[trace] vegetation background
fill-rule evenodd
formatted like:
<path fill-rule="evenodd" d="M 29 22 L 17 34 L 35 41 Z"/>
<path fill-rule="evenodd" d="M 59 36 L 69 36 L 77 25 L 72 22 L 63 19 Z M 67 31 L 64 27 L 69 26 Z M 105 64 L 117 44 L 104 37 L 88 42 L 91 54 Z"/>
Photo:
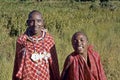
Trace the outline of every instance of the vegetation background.
<path fill-rule="evenodd" d="M 107 76 L 108 80 L 120 80 L 120 1 L 118 0 L 114 1 L 114 0 L 109 1 L 109 3 L 105 6 L 101 6 L 99 5 L 99 1 L 97 0 L 94 2 L 76 2 L 73 0 L 53 0 L 55 1 L 49 0 L 44 0 L 41 2 L 37 2 L 33 0 L 25 0 L 21 1 L 17 0 L 0 0 L 0 80 L 11 80 L 15 53 L 15 48 L 16 38 L 25 31 L 26 27 L 26 22 L 28 13 L 32 10 L 39 10 L 43 14 L 46 25 L 46 27 L 48 30 L 53 36 L 55 40 L 58 55 L 60 71 L 62 71 L 65 58 L 69 54 L 73 51 L 71 44 L 71 38 L 73 34 L 77 31 L 83 31 L 88 35 L 89 41 L 90 44 L 94 45 L 95 50 L 98 51 L 101 57 L 102 63 L 104 67 L 105 72 Z"/>

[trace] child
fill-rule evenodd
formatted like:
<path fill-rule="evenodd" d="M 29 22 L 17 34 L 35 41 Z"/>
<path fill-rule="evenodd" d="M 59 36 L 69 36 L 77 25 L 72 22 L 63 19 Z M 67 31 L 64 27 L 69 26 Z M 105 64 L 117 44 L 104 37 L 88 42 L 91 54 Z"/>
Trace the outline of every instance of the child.
<path fill-rule="evenodd" d="M 82 32 L 77 32 L 73 35 L 72 40 L 72 45 L 74 49 L 74 52 L 73 52 L 67 57 L 65 62 L 63 72 L 62 70 L 61 80 L 106 80 L 106 76 L 105 76 L 103 68 L 101 63 L 99 54 L 93 50 L 94 49 L 90 46 L 88 46 L 88 39 L 86 35 L 87 34 L 85 34 Z"/>

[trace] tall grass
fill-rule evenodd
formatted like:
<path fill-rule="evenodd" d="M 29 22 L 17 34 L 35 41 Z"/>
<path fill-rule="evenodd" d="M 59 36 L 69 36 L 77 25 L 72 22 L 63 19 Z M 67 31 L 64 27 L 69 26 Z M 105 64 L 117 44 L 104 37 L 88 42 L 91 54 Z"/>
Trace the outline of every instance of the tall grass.
<path fill-rule="evenodd" d="M 111 11 L 110 8 L 101 8 L 98 4 L 98 2 L 93 3 L 89 2 L 84 3 L 70 2 L 55 3 L 45 2 L 36 3 L 36 2 L 8 2 L 0 2 L 0 80 L 11 80 L 12 73 L 14 60 L 15 52 L 15 42 L 17 37 L 24 32 L 27 26 L 25 25 L 27 18 L 28 13 L 32 10 L 35 9 L 39 10 L 43 14 L 46 25 L 46 27 L 48 30 L 53 36 L 55 40 L 58 55 L 60 71 L 62 71 L 65 58 L 69 54 L 73 51 L 71 44 L 71 38 L 73 34 L 77 31 L 83 31 L 88 35 L 89 41 L 90 44 L 94 45 L 96 51 L 98 51 L 101 57 L 102 63 L 104 66 L 105 72 L 107 76 L 108 80 L 119 80 L 120 78 L 119 73 L 120 75 L 120 67 L 119 69 L 120 63 L 120 53 L 119 55 L 120 49 L 120 16 L 119 18 L 120 10 L 120 2 L 112 2 L 116 7 L 117 5 L 116 9 Z"/>

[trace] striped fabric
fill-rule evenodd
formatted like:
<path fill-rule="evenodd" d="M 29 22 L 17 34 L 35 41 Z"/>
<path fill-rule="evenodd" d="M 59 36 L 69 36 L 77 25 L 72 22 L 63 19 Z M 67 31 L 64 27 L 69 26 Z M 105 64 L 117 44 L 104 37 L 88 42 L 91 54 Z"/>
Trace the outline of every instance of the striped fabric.
<path fill-rule="evenodd" d="M 11 80 L 59 80 L 59 71 L 58 62 L 55 46 L 53 38 L 47 33 L 46 32 L 45 38 L 37 42 L 33 42 L 29 41 L 28 36 L 25 34 L 24 34 L 19 37 L 18 37 L 16 45 L 16 54 L 15 58 L 13 74 L 13 79 Z M 31 59 L 31 55 L 36 51 L 39 55 L 41 53 L 42 55 L 44 51 L 45 51 L 51 55 L 50 59 L 49 57 L 47 62 L 45 59 L 39 60 L 36 62 L 35 62 Z"/>

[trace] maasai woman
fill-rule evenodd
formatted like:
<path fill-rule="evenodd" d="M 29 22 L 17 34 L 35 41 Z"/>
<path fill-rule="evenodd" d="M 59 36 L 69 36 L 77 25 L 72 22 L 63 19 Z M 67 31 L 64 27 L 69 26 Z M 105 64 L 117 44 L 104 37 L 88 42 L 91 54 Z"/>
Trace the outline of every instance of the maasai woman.
<path fill-rule="evenodd" d="M 33 11 L 29 13 L 28 19 L 27 22 L 28 28 L 27 28 L 25 33 L 18 37 L 16 45 L 16 53 L 14 65 L 13 76 L 12 80 L 58 80 L 60 79 L 59 74 L 58 60 L 57 57 L 55 45 L 54 41 L 52 37 L 46 30 L 44 27 L 44 22 L 41 13 L 39 11 L 33 10 Z"/>
<path fill-rule="evenodd" d="M 67 57 L 65 62 L 63 72 L 62 70 L 61 80 L 106 80 L 106 76 L 105 76 L 104 72 L 100 59 L 100 57 L 97 52 L 95 52 L 91 46 L 88 46 L 88 39 L 86 35 L 82 32 L 77 32 L 73 35 L 72 39 L 72 43 L 74 50 L 74 52 L 73 52 Z"/>

